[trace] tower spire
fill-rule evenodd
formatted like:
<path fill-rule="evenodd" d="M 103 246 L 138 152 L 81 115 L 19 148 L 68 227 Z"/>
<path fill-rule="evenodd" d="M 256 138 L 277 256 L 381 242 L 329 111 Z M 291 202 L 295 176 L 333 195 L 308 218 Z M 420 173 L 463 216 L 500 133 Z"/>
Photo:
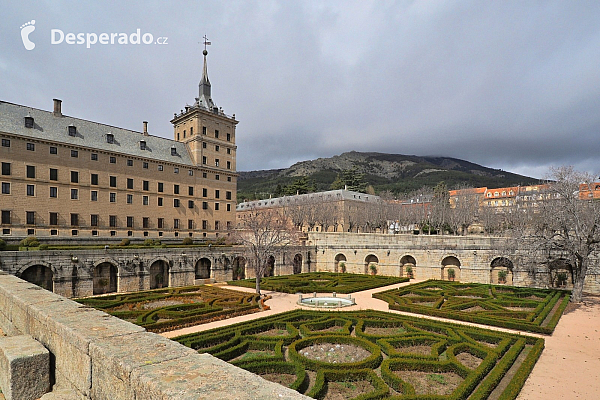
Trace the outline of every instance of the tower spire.
<path fill-rule="evenodd" d="M 201 80 L 199 84 L 199 98 L 198 100 L 200 105 L 207 108 L 212 109 L 214 106 L 211 96 L 211 85 L 208 77 L 207 66 L 207 56 L 208 52 L 206 47 L 212 43 L 208 40 L 206 35 L 204 35 L 204 47 L 203 54 L 204 58 L 203 71 Z"/>

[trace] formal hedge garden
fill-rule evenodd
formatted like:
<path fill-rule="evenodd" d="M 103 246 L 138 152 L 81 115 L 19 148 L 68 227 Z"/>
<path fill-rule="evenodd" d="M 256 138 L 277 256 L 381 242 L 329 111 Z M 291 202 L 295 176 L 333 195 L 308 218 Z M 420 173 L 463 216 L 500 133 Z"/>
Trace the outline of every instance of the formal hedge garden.
<path fill-rule="evenodd" d="M 460 399 L 515 399 L 544 348 L 544 339 L 500 332 L 376 311 L 326 312 L 296 310 L 273 316 L 198 333 L 177 337 L 175 340 L 202 353 L 207 353 L 314 398 L 391 399 L 449 400 Z"/>
<path fill-rule="evenodd" d="M 305 273 L 290 275 L 267 277 L 261 279 L 261 289 L 271 290 L 279 292 L 290 293 L 329 293 L 333 292 L 346 294 L 385 286 L 410 281 L 405 277 L 398 277 L 371 275 L 341 273 L 319 272 Z M 227 282 L 231 285 L 254 288 L 256 283 L 255 278 Z"/>
<path fill-rule="evenodd" d="M 539 289 L 498 285 L 493 285 L 429 280 L 424 282 L 373 294 L 373 297 L 388 302 L 390 309 L 440 317 L 544 334 L 552 333 L 569 301 L 570 292 L 562 290 Z"/>
<path fill-rule="evenodd" d="M 206 285 L 200 286 L 169 288 L 125 294 L 117 294 L 104 296 L 75 299 L 80 303 L 106 312 L 112 315 L 144 327 L 151 332 L 162 332 L 205 323 L 232 317 L 261 311 L 264 306 L 259 295 L 244 293 Z"/>

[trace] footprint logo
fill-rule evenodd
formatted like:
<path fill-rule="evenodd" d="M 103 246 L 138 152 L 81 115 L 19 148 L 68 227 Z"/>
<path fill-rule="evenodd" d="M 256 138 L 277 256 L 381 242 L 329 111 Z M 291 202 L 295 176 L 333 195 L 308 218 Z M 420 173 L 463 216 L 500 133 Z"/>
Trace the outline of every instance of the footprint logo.
<path fill-rule="evenodd" d="M 24 24 L 20 27 L 21 31 L 21 35 L 24 47 L 28 50 L 33 50 L 35 47 L 35 43 L 29 40 L 29 36 L 35 29 L 35 20 L 31 20 L 31 21 Z"/>

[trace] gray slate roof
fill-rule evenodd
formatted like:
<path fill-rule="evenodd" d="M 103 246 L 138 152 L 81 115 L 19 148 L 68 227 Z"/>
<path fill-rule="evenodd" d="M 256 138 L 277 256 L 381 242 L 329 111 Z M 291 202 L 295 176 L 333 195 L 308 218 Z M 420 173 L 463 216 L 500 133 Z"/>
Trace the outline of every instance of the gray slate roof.
<path fill-rule="evenodd" d="M 182 164 L 192 166 L 194 165 L 185 144 L 177 141 L 155 136 L 144 136 L 143 133 L 68 116 L 59 117 L 50 112 L 11 103 L 0 101 L 0 132 L 10 133 L 35 139 L 41 139 L 139 157 L 160 161 Z M 34 118 L 34 128 L 26 128 L 24 124 L 24 118 L 28 115 Z M 75 136 L 69 136 L 67 127 L 71 124 L 75 125 L 77 132 Z M 114 143 L 107 143 L 106 136 L 109 132 L 114 135 Z M 140 150 L 140 140 L 146 141 L 146 150 Z M 176 149 L 176 156 L 171 156 L 171 149 L 174 145 Z"/>
<path fill-rule="evenodd" d="M 348 201 L 371 202 L 380 202 L 380 197 L 379 196 L 341 189 L 328 191 L 320 192 L 289 196 L 245 202 L 239 203 L 236 208 L 238 211 L 250 208 L 261 208 L 278 207 L 286 205 L 306 204 L 312 201 L 324 202 L 331 201 L 339 201 L 344 200 Z"/>

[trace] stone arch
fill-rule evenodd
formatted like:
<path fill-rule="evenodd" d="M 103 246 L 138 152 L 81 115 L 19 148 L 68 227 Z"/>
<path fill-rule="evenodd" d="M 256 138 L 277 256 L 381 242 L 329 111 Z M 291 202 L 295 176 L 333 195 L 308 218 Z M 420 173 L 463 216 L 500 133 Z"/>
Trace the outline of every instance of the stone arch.
<path fill-rule="evenodd" d="M 232 275 L 233 280 L 236 280 L 245 279 L 246 273 L 246 260 L 243 256 L 238 256 L 233 259 L 233 277 Z"/>
<path fill-rule="evenodd" d="M 346 265 L 347 259 L 345 255 L 341 253 L 338 253 L 335 257 L 335 259 L 334 272 L 338 273 L 339 272 L 345 272 L 347 271 L 347 267 Z"/>
<path fill-rule="evenodd" d="M 411 255 L 410 254 L 406 254 L 401 257 L 399 262 L 400 266 L 399 271 L 399 276 L 409 276 L 408 270 L 406 269 L 410 267 L 409 271 L 413 271 L 409 274 L 413 277 L 413 279 L 416 274 L 416 267 L 417 263 L 415 258 Z"/>
<path fill-rule="evenodd" d="M 92 272 L 93 282 L 93 295 L 111 293 L 117 292 L 118 288 L 118 267 L 115 263 L 108 261 L 99 261 L 94 264 Z"/>
<path fill-rule="evenodd" d="M 298 253 L 294 256 L 293 263 L 293 274 L 297 274 L 302 272 L 302 260 L 303 262 L 302 255 Z"/>
<path fill-rule="evenodd" d="M 161 257 L 153 260 L 150 264 L 149 270 L 150 284 L 150 289 L 156 289 L 170 286 L 169 285 L 169 261 L 166 259 Z"/>
<path fill-rule="evenodd" d="M 514 266 L 512 261 L 508 257 L 500 256 L 493 259 L 490 263 L 490 283 L 495 284 L 499 284 L 499 283 L 511 285 L 513 284 L 513 270 Z M 503 273 L 503 271 L 506 275 L 505 282 L 500 282 L 500 277 Z"/>
<path fill-rule="evenodd" d="M 365 257 L 364 266 L 364 271 L 365 275 L 370 273 L 369 269 L 371 264 L 375 265 L 376 269 L 377 267 L 379 262 L 379 258 L 374 254 L 369 254 Z"/>
<path fill-rule="evenodd" d="M 573 284 L 573 269 L 571 263 L 566 259 L 562 258 L 558 258 L 553 260 L 548 263 L 549 279 L 549 283 L 551 287 L 565 287 Z"/>
<path fill-rule="evenodd" d="M 199 259 L 196 263 L 195 268 L 195 279 L 208 279 L 210 278 L 211 268 L 211 262 L 209 258 L 204 257 Z"/>
<path fill-rule="evenodd" d="M 267 260 L 266 266 L 264 274 L 265 277 L 274 276 L 275 268 L 275 258 L 272 254 Z"/>
<path fill-rule="evenodd" d="M 456 255 L 449 255 L 444 257 L 441 261 L 441 265 L 440 272 L 441 280 L 452 279 L 458 281 L 460 280 L 461 270 L 461 263 Z M 454 271 L 454 278 L 450 278 L 447 271 L 451 269 Z"/>
<path fill-rule="evenodd" d="M 53 291 L 53 281 L 54 273 L 51 267 L 47 263 L 29 262 L 27 267 L 25 267 L 16 275 L 24 280 L 34 284 L 41 287 L 46 290 Z"/>

